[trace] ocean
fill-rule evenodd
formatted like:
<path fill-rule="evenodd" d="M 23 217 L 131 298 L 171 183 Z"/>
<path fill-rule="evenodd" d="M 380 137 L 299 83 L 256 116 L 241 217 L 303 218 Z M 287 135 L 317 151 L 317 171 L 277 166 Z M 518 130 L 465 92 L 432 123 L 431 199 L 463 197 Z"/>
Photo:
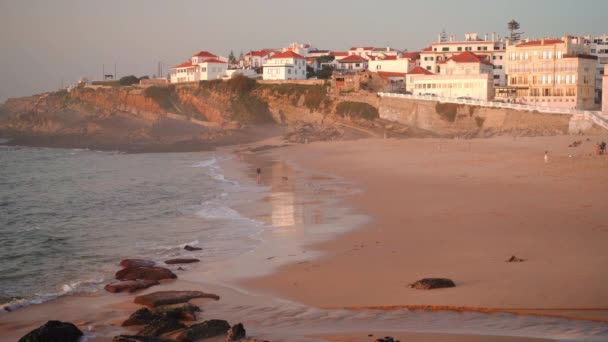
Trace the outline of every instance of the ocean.
<path fill-rule="evenodd" d="M 260 223 L 240 216 L 232 207 L 236 202 L 244 200 L 243 194 L 259 192 L 259 187 L 247 186 L 225 179 L 217 162 L 230 156 L 216 152 L 144 154 L 130 154 L 80 150 L 15 147 L 1 147 L 0 152 L 0 274 L 0 305 L 11 309 L 32 303 L 38 303 L 69 293 L 100 290 L 118 269 L 117 263 L 124 258 L 146 258 L 161 262 L 170 257 L 186 256 L 204 259 L 207 264 L 252 250 L 259 241 L 254 237 L 263 229 Z M 201 252 L 187 252 L 182 248 L 187 244 L 202 248 Z"/>

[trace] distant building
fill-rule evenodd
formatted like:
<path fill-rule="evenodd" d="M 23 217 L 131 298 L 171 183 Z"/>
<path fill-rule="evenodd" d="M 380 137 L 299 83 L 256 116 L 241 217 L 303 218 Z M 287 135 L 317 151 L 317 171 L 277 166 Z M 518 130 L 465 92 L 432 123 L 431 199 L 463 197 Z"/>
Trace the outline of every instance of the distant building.
<path fill-rule="evenodd" d="M 306 58 L 292 51 L 286 51 L 284 52 L 276 53 L 271 56 L 263 66 L 263 80 L 291 80 L 306 79 Z"/>
<path fill-rule="evenodd" d="M 310 49 L 308 52 L 308 56 L 306 57 L 319 57 L 332 55 L 330 50 L 326 50 Z"/>
<path fill-rule="evenodd" d="M 402 56 L 385 56 L 381 57 L 379 56 L 377 57 L 371 57 L 368 64 L 368 70 L 372 72 L 390 72 L 407 73 L 416 66 L 416 60 L 408 57 Z"/>
<path fill-rule="evenodd" d="M 398 50 L 388 47 L 384 48 L 374 48 L 369 54 L 369 56 L 374 57 L 398 56 L 402 56 L 402 52 Z"/>
<path fill-rule="evenodd" d="M 337 61 L 336 69 L 343 72 L 347 71 L 348 72 L 354 72 L 363 71 L 368 68 L 368 60 L 365 58 L 358 55 L 350 55 Z"/>
<path fill-rule="evenodd" d="M 605 35 L 593 37 L 588 35 L 583 37 L 579 37 L 573 38 L 573 42 L 589 46 L 591 55 L 598 57 L 596 68 L 597 66 L 595 78 L 596 103 L 599 103 L 602 97 L 604 87 L 603 86 L 603 82 L 605 66 L 608 65 L 608 34 L 603 34 Z"/>
<path fill-rule="evenodd" d="M 466 51 L 441 61 L 439 66 L 440 74 L 430 75 L 428 70 L 421 68 L 414 69 L 410 74 L 406 75 L 406 90 L 416 95 L 426 95 L 431 94 L 437 96 L 451 98 L 456 98 L 463 97 L 486 101 L 493 99 L 494 95 L 493 78 L 493 65 L 485 57 Z"/>
<path fill-rule="evenodd" d="M 508 87 L 513 90 L 510 95 L 515 101 L 527 104 L 554 107 L 583 109 L 595 109 L 595 80 L 597 57 L 590 55 L 590 50 L 588 46 L 573 42 L 571 37 L 566 36 L 561 39 L 540 39 L 507 46 L 507 65 Z"/>
<path fill-rule="evenodd" d="M 210 80 L 221 79 L 225 74 L 229 64 L 219 59 L 222 58 L 206 51 L 202 51 L 190 57 L 190 60 L 170 69 L 170 82 L 173 83 L 196 82 L 203 80 Z"/>
<path fill-rule="evenodd" d="M 258 50 L 248 52 L 244 57 L 245 63 L 244 67 L 251 68 L 259 68 L 263 66 L 267 62 L 268 58 L 272 55 L 273 51 L 271 50 L 264 49 Z"/>
<path fill-rule="evenodd" d="M 440 63 L 455 55 L 468 51 L 480 56 L 484 56 L 494 65 L 493 82 L 495 87 L 507 86 L 507 81 L 504 68 L 506 60 L 506 40 L 499 38 L 494 32 L 489 38 L 487 34 L 482 38 L 476 33 L 467 33 L 464 40 L 456 40 L 455 36 L 446 37 L 448 36 L 439 35 L 437 42 L 422 50 L 420 54 L 420 66 L 434 73 L 440 73 Z"/>
<path fill-rule="evenodd" d="M 290 51 L 295 53 L 304 57 L 308 57 L 309 51 L 311 49 L 311 45 L 309 44 L 303 44 L 295 42 L 290 44 L 289 45 L 288 47 L 283 49 L 283 52 L 287 52 Z"/>
<path fill-rule="evenodd" d="M 371 56 L 374 49 L 374 47 L 367 46 L 369 47 L 354 47 L 350 48 L 348 52 L 349 56 L 354 55 L 367 59 Z"/>

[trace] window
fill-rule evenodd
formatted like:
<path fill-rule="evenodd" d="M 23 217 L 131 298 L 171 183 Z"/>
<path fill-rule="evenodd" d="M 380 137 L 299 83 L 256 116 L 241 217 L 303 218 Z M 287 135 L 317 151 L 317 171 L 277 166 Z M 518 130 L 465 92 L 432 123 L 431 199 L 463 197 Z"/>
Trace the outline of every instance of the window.
<path fill-rule="evenodd" d="M 462 51 L 462 47 L 457 47 L 457 51 Z"/>
<path fill-rule="evenodd" d="M 494 75 L 494 79 L 500 79 L 500 75 Z"/>
<path fill-rule="evenodd" d="M 482 47 L 479 47 L 478 45 L 477 49 L 478 51 L 482 50 Z"/>
<path fill-rule="evenodd" d="M 431 71 L 429 70 L 431 70 L 431 66 L 427 66 L 426 69 L 427 70 Z"/>
<path fill-rule="evenodd" d="M 444 47 L 443 46 L 442 51 L 449 51 L 449 47 Z"/>

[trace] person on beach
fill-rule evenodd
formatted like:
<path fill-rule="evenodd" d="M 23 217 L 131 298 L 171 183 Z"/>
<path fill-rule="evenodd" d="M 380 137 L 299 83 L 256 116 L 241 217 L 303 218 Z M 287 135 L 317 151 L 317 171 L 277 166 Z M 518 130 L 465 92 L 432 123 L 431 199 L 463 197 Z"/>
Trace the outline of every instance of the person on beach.
<path fill-rule="evenodd" d="M 260 184 L 261 182 L 261 168 L 257 168 L 257 184 Z"/>
<path fill-rule="evenodd" d="M 544 162 L 547 163 L 548 163 L 549 159 L 548 155 L 548 151 L 545 151 L 544 158 Z"/>

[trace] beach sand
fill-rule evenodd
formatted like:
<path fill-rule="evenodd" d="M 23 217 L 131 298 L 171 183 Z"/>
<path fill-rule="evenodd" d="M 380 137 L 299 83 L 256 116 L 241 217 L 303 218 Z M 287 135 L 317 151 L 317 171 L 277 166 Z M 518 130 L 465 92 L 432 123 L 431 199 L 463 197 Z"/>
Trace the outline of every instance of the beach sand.
<path fill-rule="evenodd" d="M 313 306 L 327 308 L 417 308 L 514 312 L 561 316 L 608 321 L 608 293 L 605 289 L 608 273 L 603 271 L 608 261 L 608 156 L 591 156 L 596 137 L 576 148 L 567 147 L 572 141 L 585 138 L 566 136 L 524 138 L 504 137 L 480 140 L 410 139 L 406 140 L 380 139 L 317 143 L 278 149 L 268 152 L 272 157 L 314 172 L 333 174 L 347 178 L 361 193 L 348 197 L 348 205 L 371 218 L 369 223 L 336 239 L 310 247 L 324 252 L 324 257 L 310 262 L 290 265 L 271 275 L 242 282 L 244 286 L 279 295 Z M 424 291 L 409 289 L 408 284 L 425 277 L 446 277 L 455 280 L 456 288 Z M 525 262 L 505 263 L 512 255 L 523 258 Z M 544 150 L 549 150 L 549 163 L 543 161 Z"/>

